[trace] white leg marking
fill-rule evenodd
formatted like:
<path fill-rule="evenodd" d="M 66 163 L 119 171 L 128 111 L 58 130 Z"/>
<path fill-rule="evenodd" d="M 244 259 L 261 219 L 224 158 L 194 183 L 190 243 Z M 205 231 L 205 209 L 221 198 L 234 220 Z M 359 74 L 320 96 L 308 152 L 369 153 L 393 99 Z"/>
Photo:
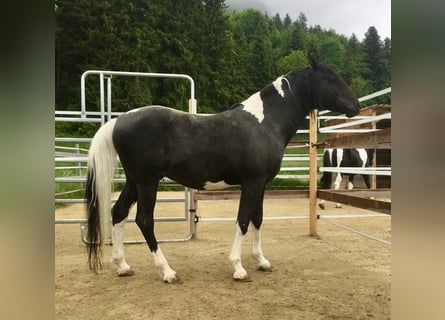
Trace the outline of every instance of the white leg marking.
<path fill-rule="evenodd" d="M 280 96 L 283 97 L 284 97 L 284 92 L 282 88 L 282 81 L 283 77 L 281 76 L 279 77 L 272 83 L 275 88 Z"/>
<path fill-rule="evenodd" d="M 337 190 L 338 190 L 341 184 L 342 180 L 342 176 L 340 172 L 337 172 L 337 174 L 336 178 L 334 182 L 334 189 Z M 343 149 L 337 149 L 337 168 L 339 168 L 340 167 L 343 156 Z"/>
<path fill-rule="evenodd" d="M 246 271 L 243 267 L 241 263 L 241 256 L 242 244 L 244 239 L 244 235 L 243 234 L 237 222 L 236 226 L 236 230 L 235 237 L 230 255 L 229 254 L 229 259 L 234 269 L 233 279 L 238 280 L 243 280 L 248 279 L 248 276 Z"/>
<path fill-rule="evenodd" d="M 112 234 L 113 242 L 113 247 L 111 259 L 111 262 L 118 266 L 117 273 L 119 276 L 128 275 L 132 275 L 133 273 L 130 266 L 126 263 L 125 259 L 123 239 L 124 239 L 124 227 L 126 220 L 126 219 L 114 225 Z"/>
<path fill-rule="evenodd" d="M 339 173 L 337 173 L 336 178 L 334 182 L 334 189 L 337 190 L 339 189 L 342 181 L 342 175 Z"/>
<path fill-rule="evenodd" d="M 261 246 L 261 233 L 259 229 L 252 225 L 253 234 L 252 237 L 252 246 L 251 255 L 257 260 L 258 264 L 258 269 L 263 271 L 267 271 L 271 270 L 271 266 L 269 261 L 264 257 Z"/>
<path fill-rule="evenodd" d="M 325 153 L 326 152 L 328 153 L 331 164 L 332 164 L 333 157 L 331 156 L 333 156 L 332 152 L 333 154 L 333 149 L 329 148 L 330 149 L 325 149 Z M 320 200 L 319 204 L 318 204 L 321 209 L 325 209 L 325 200 Z M 332 176 L 335 173 L 331 173 L 331 178 Z M 333 186 L 330 186 L 332 185 L 328 186 L 330 188 Z"/>
<path fill-rule="evenodd" d="M 351 190 L 352 189 L 354 188 L 354 185 L 349 181 L 348 180 L 348 185 L 347 189 Z"/>
<path fill-rule="evenodd" d="M 339 173 L 337 173 L 337 176 L 334 183 L 334 189 L 337 190 L 338 190 L 341 184 L 342 180 L 342 175 Z M 336 203 L 335 207 L 337 208 L 341 208 L 342 207 L 340 203 Z"/>
<path fill-rule="evenodd" d="M 153 252 L 153 254 L 155 266 L 157 270 L 164 282 L 171 283 L 173 283 L 177 281 L 176 272 L 170 268 L 170 267 L 159 246 L 156 252 Z"/>
<path fill-rule="evenodd" d="M 263 121 L 264 117 L 263 102 L 262 100 L 259 92 L 257 92 L 241 103 L 244 105 L 243 110 L 251 114 L 257 118 L 260 123 Z"/>

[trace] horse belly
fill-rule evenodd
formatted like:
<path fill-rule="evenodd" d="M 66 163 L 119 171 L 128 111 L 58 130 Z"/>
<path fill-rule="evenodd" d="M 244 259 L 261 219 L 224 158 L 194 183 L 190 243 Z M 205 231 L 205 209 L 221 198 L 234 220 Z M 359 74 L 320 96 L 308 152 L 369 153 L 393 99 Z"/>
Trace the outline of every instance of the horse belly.
<path fill-rule="evenodd" d="M 201 189 L 212 190 L 223 189 L 235 185 L 239 185 L 240 181 L 237 173 L 238 169 L 234 166 L 225 158 L 218 157 L 210 154 L 182 155 L 177 154 L 168 160 L 168 165 L 165 169 L 165 176 L 183 185 L 196 189 Z"/>

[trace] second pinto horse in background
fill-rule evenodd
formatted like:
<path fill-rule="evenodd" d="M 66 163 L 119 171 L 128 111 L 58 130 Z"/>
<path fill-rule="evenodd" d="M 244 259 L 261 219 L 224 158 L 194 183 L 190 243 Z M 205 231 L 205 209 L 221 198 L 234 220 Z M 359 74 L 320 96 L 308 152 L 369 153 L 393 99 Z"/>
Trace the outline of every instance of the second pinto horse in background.
<path fill-rule="evenodd" d="M 363 168 L 371 165 L 374 154 L 374 149 L 352 148 L 348 149 L 334 148 L 325 149 L 323 156 L 323 167 L 332 167 L 336 168 L 345 167 L 354 167 Z M 336 177 L 334 181 L 332 180 L 333 173 L 325 171 L 321 178 L 321 189 L 331 189 L 333 183 L 333 189 L 337 190 L 339 189 L 344 175 L 349 177 L 347 190 L 354 188 L 353 181 L 355 174 L 343 173 L 339 172 L 335 173 Z M 361 174 L 368 189 L 370 188 L 369 174 Z M 319 204 L 320 209 L 325 209 L 325 201 L 321 200 Z M 341 203 L 336 203 L 336 208 L 341 208 Z"/>

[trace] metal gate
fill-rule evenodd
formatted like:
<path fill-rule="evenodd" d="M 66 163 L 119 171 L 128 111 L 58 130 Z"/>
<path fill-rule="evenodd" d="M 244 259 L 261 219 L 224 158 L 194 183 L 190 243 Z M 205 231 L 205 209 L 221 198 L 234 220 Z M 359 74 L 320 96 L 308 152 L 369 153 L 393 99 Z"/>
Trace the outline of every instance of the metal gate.
<path fill-rule="evenodd" d="M 181 74 L 149 73 L 133 72 L 111 71 L 90 70 L 83 73 L 81 79 L 81 111 L 55 111 L 55 122 L 64 122 L 97 123 L 103 125 L 108 121 L 122 113 L 112 111 L 112 78 L 117 76 L 132 77 L 164 78 L 179 79 L 187 79 L 190 83 L 189 112 L 197 114 L 194 81 L 189 75 Z M 86 183 L 86 176 L 87 148 L 81 148 L 79 144 L 89 144 L 93 138 L 61 137 L 55 137 L 55 170 L 65 170 L 69 169 L 77 174 L 66 176 L 59 176 L 56 172 L 55 184 L 78 183 Z M 184 202 L 184 212 L 182 216 L 160 217 L 155 218 L 156 222 L 189 221 L 189 232 L 186 236 L 170 239 L 159 239 L 158 242 L 170 242 L 187 241 L 195 236 L 195 190 L 184 187 L 184 196 L 177 198 L 158 198 L 157 202 Z M 85 80 L 90 75 L 99 75 L 100 111 L 87 111 L 86 103 Z M 72 218 L 70 219 L 55 219 L 55 224 L 79 224 L 81 239 L 86 244 L 86 225 L 87 219 L 83 218 Z M 56 194 L 55 203 L 60 204 L 84 203 L 87 201 L 82 198 L 58 198 L 57 195 L 81 191 L 81 189 L 76 189 Z M 75 143 L 75 147 L 67 147 L 57 146 L 57 143 L 67 143 Z M 125 176 L 113 178 L 113 183 L 120 182 L 125 182 Z M 145 240 L 128 240 L 123 243 L 145 243 Z M 135 222 L 135 218 L 128 218 L 127 222 Z M 111 224 L 111 213 L 110 215 L 110 226 Z M 164 179 L 161 183 L 168 180 Z M 114 202 L 117 200 L 109 200 Z"/>

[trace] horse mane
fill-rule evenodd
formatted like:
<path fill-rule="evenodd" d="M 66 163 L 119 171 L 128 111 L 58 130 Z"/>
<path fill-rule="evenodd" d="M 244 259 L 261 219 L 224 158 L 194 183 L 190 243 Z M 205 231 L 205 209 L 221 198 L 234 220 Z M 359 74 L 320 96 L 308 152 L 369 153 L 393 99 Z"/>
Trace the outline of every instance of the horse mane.
<path fill-rule="evenodd" d="M 283 80 L 287 83 L 289 90 L 291 90 L 291 86 L 289 80 L 284 76 L 282 76 L 282 80 Z"/>
<path fill-rule="evenodd" d="M 326 63 L 322 62 L 318 62 L 317 67 L 318 70 L 323 71 L 332 71 L 332 70 Z"/>

